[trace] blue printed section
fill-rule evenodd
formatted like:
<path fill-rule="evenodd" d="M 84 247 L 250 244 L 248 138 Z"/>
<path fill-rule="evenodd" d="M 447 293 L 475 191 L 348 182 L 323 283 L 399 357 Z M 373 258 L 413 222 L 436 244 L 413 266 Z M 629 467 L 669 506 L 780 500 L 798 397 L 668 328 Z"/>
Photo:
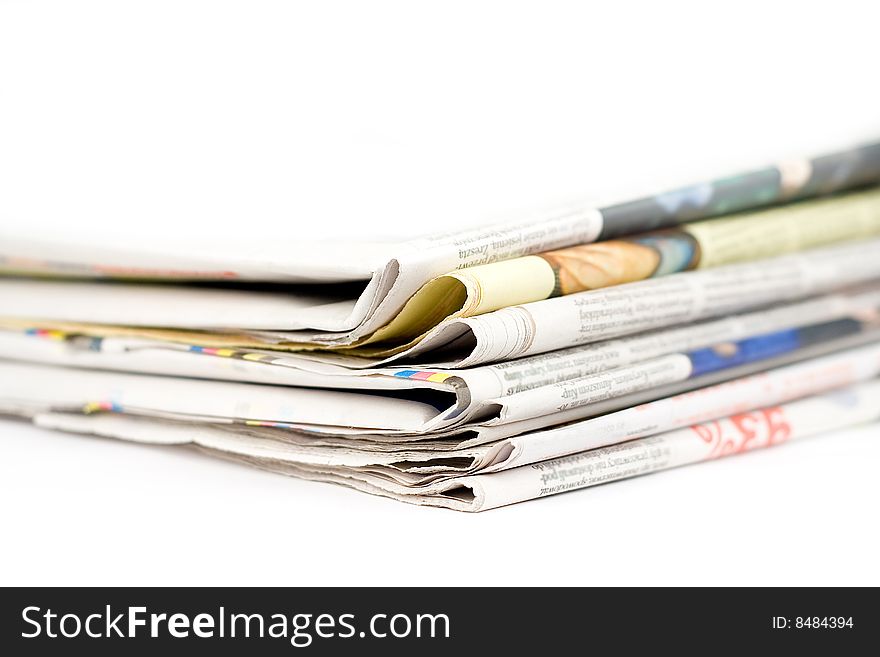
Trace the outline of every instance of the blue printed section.
<path fill-rule="evenodd" d="M 687 354 L 692 364 L 692 378 L 716 371 L 769 358 L 792 351 L 803 345 L 798 328 L 786 330 L 693 351 Z"/>
<path fill-rule="evenodd" d="M 401 371 L 395 372 L 394 376 L 404 378 L 408 378 L 415 374 L 419 373 L 419 370 L 405 370 Z"/>
<path fill-rule="evenodd" d="M 660 257 L 660 261 L 651 277 L 657 277 L 687 270 L 694 266 L 695 262 L 697 244 L 695 239 L 687 233 L 659 233 L 642 237 L 631 238 L 632 242 L 646 246 L 655 250 Z"/>

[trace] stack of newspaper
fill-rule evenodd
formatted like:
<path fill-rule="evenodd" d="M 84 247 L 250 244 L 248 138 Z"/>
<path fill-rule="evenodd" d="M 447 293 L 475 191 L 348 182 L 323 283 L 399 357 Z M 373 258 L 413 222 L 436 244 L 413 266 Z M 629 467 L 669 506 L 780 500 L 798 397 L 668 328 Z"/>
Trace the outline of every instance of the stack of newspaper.
<path fill-rule="evenodd" d="M 184 445 L 277 472 L 335 483 L 408 502 L 477 511 L 758 448 L 880 418 L 880 142 L 598 208 L 585 203 L 468 232 L 442 234 L 407 243 L 293 245 L 265 239 L 252 244 L 192 245 L 176 250 L 98 241 L 85 245 L 22 237 L 10 226 L 0 236 L 0 411 L 57 430 L 150 443 Z"/>

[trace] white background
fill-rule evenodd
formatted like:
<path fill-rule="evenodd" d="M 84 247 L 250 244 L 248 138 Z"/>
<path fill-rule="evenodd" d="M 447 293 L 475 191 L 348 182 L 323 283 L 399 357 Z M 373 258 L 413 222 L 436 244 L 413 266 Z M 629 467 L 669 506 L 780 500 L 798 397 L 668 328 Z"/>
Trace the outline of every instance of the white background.
<path fill-rule="evenodd" d="M 664 3 L 450 2 L 0 2 L 0 228 L 86 241 L 121 235 L 133 240 L 187 240 L 210 236 L 281 243 L 354 236 L 396 237 L 473 224 L 499 214 L 579 197 L 606 198 L 636 189 L 693 180 L 798 153 L 817 152 L 880 136 L 876 9 L 869 3 Z M 876 469 L 880 456 L 877 426 L 472 516 L 407 506 L 330 486 L 285 479 L 184 451 L 55 434 L 8 421 L 0 424 L 0 584 L 879 584 Z"/>

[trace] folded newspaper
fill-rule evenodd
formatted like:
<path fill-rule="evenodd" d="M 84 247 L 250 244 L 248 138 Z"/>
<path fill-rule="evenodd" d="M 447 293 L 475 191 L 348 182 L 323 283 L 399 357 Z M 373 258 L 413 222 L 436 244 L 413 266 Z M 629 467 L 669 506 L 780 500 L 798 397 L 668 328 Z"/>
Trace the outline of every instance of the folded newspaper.
<path fill-rule="evenodd" d="M 757 368 L 782 358 L 793 359 L 871 336 L 880 328 L 880 283 L 866 288 L 678 327 L 542 354 L 523 359 L 465 369 L 400 367 L 350 371 L 339 367 L 310 370 L 283 355 L 266 360 L 261 353 L 221 350 L 185 350 L 166 343 L 114 338 L 96 339 L 34 327 L 21 332 L 0 332 L 0 366 L 11 386 L 6 396 L 32 388 L 31 396 L 70 393 L 70 399 L 47 396 L 46 401 L 82 408 L 111 401 L 113 407 L 166 416 L 211 418 L 215 421 L 274 424 L 304 431 L 353 435 L 379 433 L 408 435 L 415 439 L 459 429 L 471 430 L 530 421 L 532 426 L 554 424 L 594 413 L 598 405 L 605 409 L 627 395 L 681 382 L 697 387 L 706 376 L 726 376 L 744 366 Z M 13 360 L 94 370 L 90 372 L 61 372 L 42 380 L 29 369 L 27 376 L 14 374 Z M 181 377 L 165 381 L 155 375 Z M 139 376 L 117 372 L 140 372 Z"/>
<path fill-rule="evenodd" d="M 81 245 L 73 252 L 68 244 L 20 238 L 11 227 L 0 232 L 0 271 L 91 278 L 98 277 L 213 281 L 228 284 L 245 281 L 302 283 L 295 291 L 289 284 L 282 293 L 224 287 L 108 286 L 50 284 L 3 292 L 3 301 L 17 293 L 41 299 L 56 292 L 71 295 L 62 310 L 65 319 L 144 326 L 214 329 L 260 329 L 292 332 L 293 342 L 351 344 L 390 323 L 418 289 L 435 277 L 466 268 L 703 219 L 868 186 L 880 181 L 880 142 L 821 157 L 794 161 L 599 209 L 588 204 L 461 233 L 440 235 L 401 244 L 340 244 L 292 245 L 261 238 L 250 244 L 239 238 L 224 246 L 209 242 L 198 252 L 175 253 L 171 244 L 158 251 L 109 239 L 103 244 Z M 590 253 L 574 251 L 516 262 L 516 288 L 536 280 L 528 289 L 515 289 L 516 298 L 533 301 L 567 289 L 578 290 L 595 283 L 581 272 L 589 267 Z M 812 211 L 797 204 L 784 205 L 815 219 L 815 234 L 794 239 L 777 236 L 777 246 L 766 245 L 769 251 L 844 239 L 861 230 L 876 231 L 857 217 L 864 204 L 855 201 L 839 211 L 840 219 L 821 220 L 825 210 Z M 708 242 L 701 248 L 719 251 L 706 260 L 709 265 L 742 258 L 743 248 L 735 243 L 736 231 L 722 228 L 719 234 L 697 230 L 695 239 L 718 240 L 718 247 Z M 630 275 L 649 274 L 652 246 L 636 245 L 618 257 L 636 267 Z M 801 221 L 783 216 L 772 231 L 775 236 Z M 484 308 L 509 305 L 503 296 Z M 836 236 L 838 220 L 848 224 Z M 488 274 L 487 287 L 500 277 Z M 759 227 L 753 239 L 764 240 Z M 647 255 L 648 263 L 636 264 Z M 340 334 L 328 339 L 327 332 Z"/>
<path fill-rule="evenodd" d="M 479 444 L 460 441 L 457 445 L 408 443 L 365 447 L 357 441 L 313 441 L 288 431 L 262 427 L 237 427 L 209 422 L 186 423 L 165 418 L 147 417 L 106 406 L 94 409 L 96 413 L 73 413 L 62 404 L 48 405 L 43 394 L 9 401 L 4 390 L 4 411 L 29 417 L 38 425 L 61 430 L 160 444 L 194 445 L 209 452 L 275 471 L 316 480 L 342 483 L 361 490 L 409 502 L 478 511 L 780 442 L 788 439 L 880 419 L 880 344 L 875 343 L 677 395 L 673 395 L 560 427 Z M 24 369 L 3 374 L 39 379 L 48 384 L 64 370 L 37 367 L 31 375 Z M 836 394 L 809 397 L 830 390 Z"/>
<path fill-rule="evenodd" d="M 155 443 L 185 445 L 264 468 L 420 504 L 475 511 L 712 458 L 876 419 L 880 350 L 880 142 L 599 208 L 586 204 L 464 234 L 437 236 L 406 244 L 282 245 L 264 242 L 179 251 L 105 242 L 79 247 L 21 238 L 8 228 L 0 232 L 0 412 L 63 431 Z"/>
<path fill-rule="evenodd" d="M 677 274 L 502 308 L 485 314 L 444 320 L 411 347 L 369 358 L 336 352 L 297 351 L 304 358 L 354 368 L 380 366 L 395 363 L 444 363 L 460 367 L 513 359 L 721 315 L 753 307 L 795 299 L 873 280 L 880 276 L 880 237 L 790 254 L 764 260 Z M 287 342 L 274 340 L 265 332 L 262 337 L 143 328 L 143 321 L 128 326 L 63 320 L 77 312 L 92 314 L 99 308 L 140 308 L 142 298 L 99 283 L 93 293 L 80 296 L 66 287 L 74 284 L 0 278 L 0 325 L 8 328 L 37 327 L 93 336 L 129 336 L 212 349 L 244 348 L 288 353 Z M 171 316 L 177 308 L 184 316 L 192 304 L 174 296 L 174 290 L 155 290 L 157 304 L 164 305 Z"/>

